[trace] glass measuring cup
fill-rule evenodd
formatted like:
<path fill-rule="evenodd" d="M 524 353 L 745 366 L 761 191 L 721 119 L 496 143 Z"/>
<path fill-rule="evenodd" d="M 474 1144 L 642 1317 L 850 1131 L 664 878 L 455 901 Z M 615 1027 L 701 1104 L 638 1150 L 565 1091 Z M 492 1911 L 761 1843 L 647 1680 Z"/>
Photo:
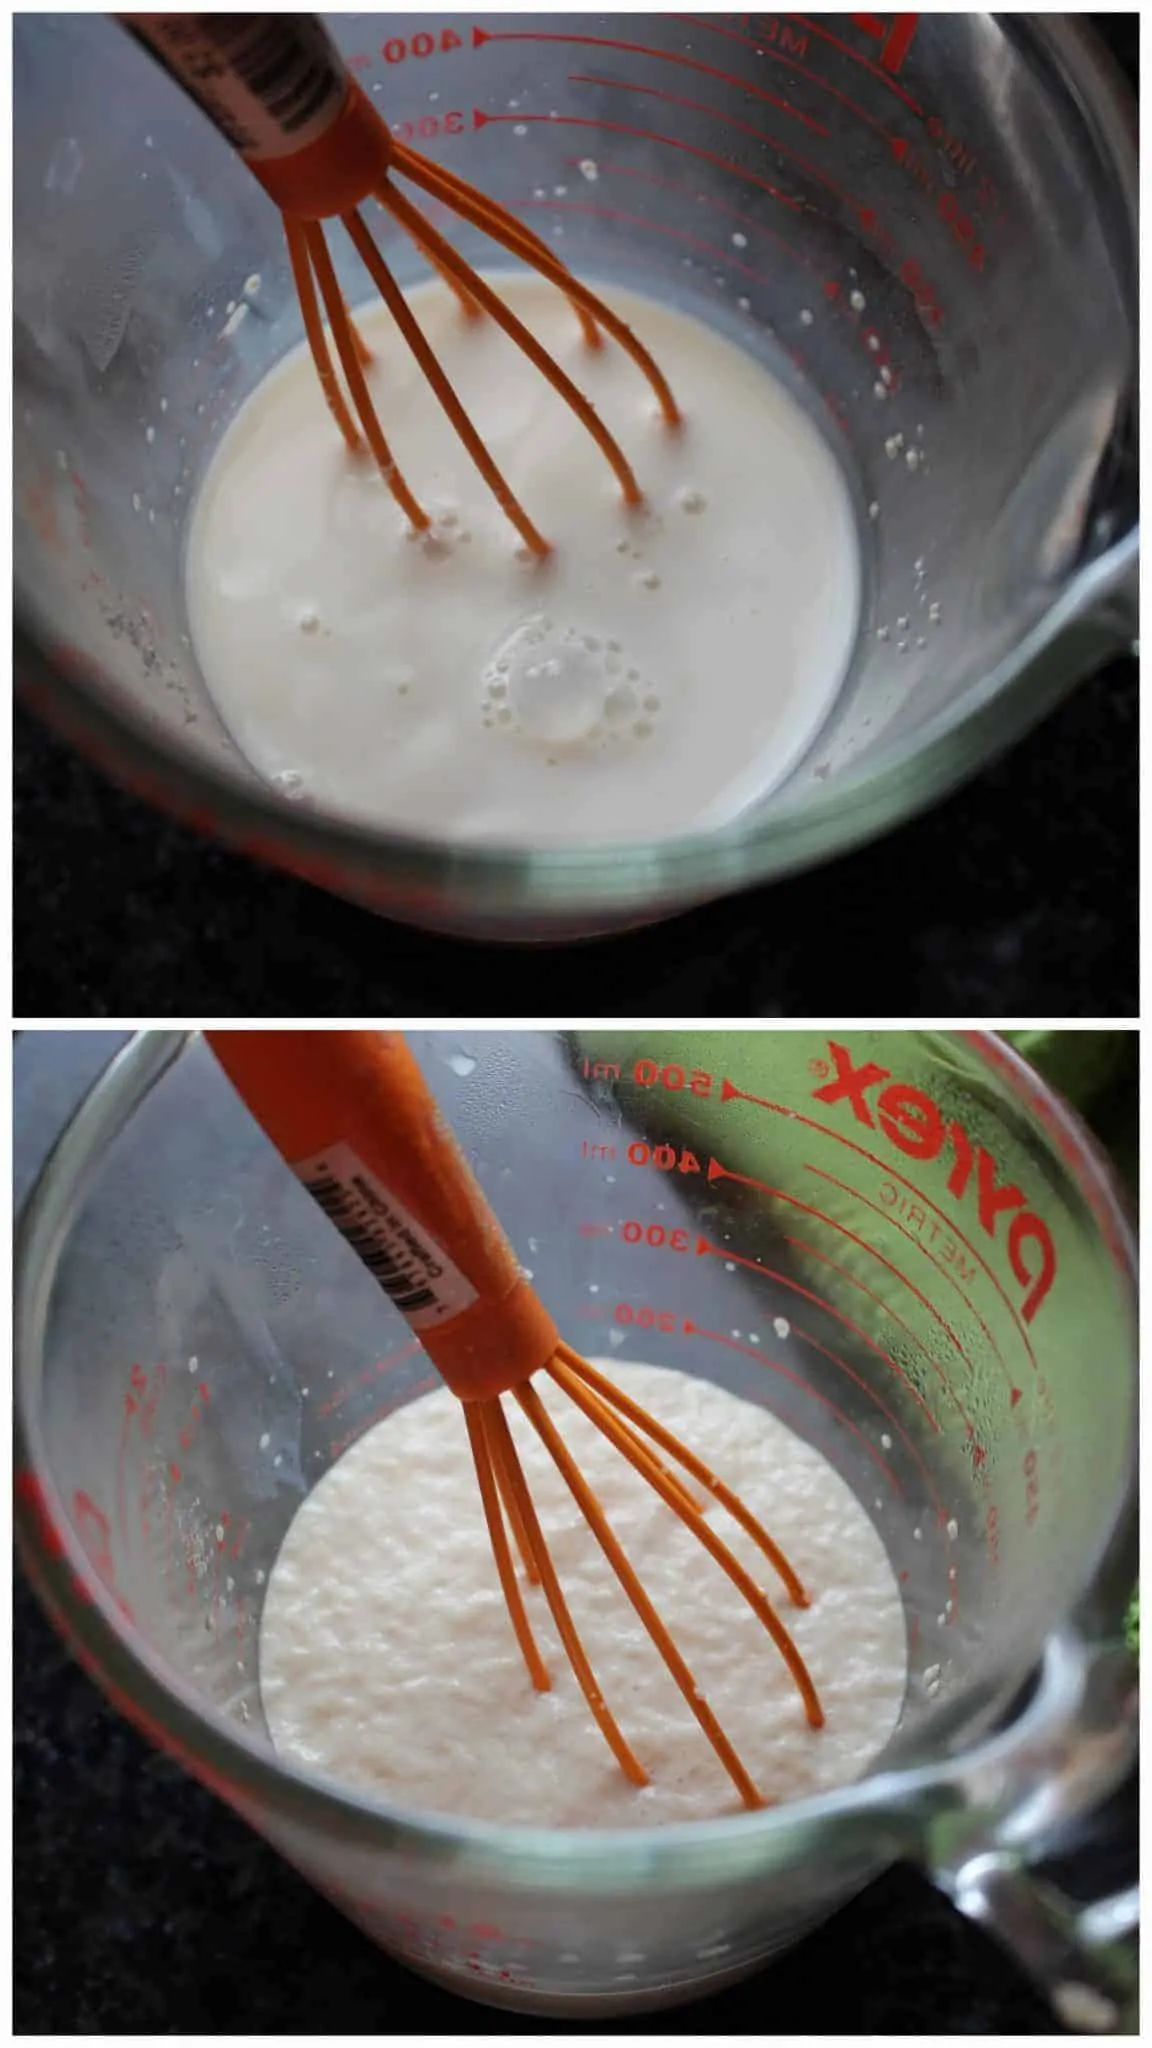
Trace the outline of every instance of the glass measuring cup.
<path fill-rule="evenodd" d="M 1135 1742 L 1131 1664 L 1118 1644 L 1134 1563 L 1135 1368 L 1131 1246 L 1104 1169 L 1081 1127 L 1004 1045 L 982 1033 L 656 1033 L 414 1035 L 415 1050 L 541 1293 L 581 1349 L 681 1367 L 769 1405 L 837 1464 L 876 1524 L 899 1576 L 908 1618 L 909 1690 L 895 1739 L 862 1784 L 758 1816 L 651 1832 L 585 1835 L 449 1823 L 343 1793 L 274 1757 L 264 1731 L 256 1660 L 263 1589 L 288 1522 L 313 1481 L 363 1429 L 428 1384 L 427 1365 L 404 1324 L 255 1128 L 199 1039 L 144 1033 L 116 1057 L 69 1122 L 24 1209 L 17 1262 L 17 1529 L 33 1581 L 82 1660 L 128 1714 L 238 1810 L 385 1947 L 453 1989 L 523 2010 L 606 2017 L 716 1990 L 769 1958 L 897 1856 L 919 1857 L 963 1907 L 998 1928 L 1048 1989 L 1076 1981 L 1114 2009 L 1134 1986 L 1133 1965 L 1035 1887 L 1026 1863 L 1122 1776 Z M 77 1102 L 77 1042 L 46 1033 L 21 1041 L 19 1150 L 28 1157 Z M 990 1733 L 1032 1673 L 1036 1687 L 1008 1725 Z"/>
<path fill-rule="evenodd" d="M 394 916 L 483 936 L 556 937 L 651 918 L 828 856 L 921 806 L 1009 741 L 1133 630 L 1136 521 L 1131 459 L 1136 348 L 1136 182 L 1129 106 L 1089 32 L 1057 16 L 531 16 L 331 17 L 352 69 L 402 135 L 506 202 L 592 277 L 626 280 L 703 316 L 791 378 L 841 456 L 856 499 L 868 593 L 852 670 L 828 721 L 785 785 L 727 830 L 695 839 L 553 853 L 439 846 L 291 805 L 241 760 L 204 687 L 188 639 L 181 570 L 188 507 L 216 441 L 248 391 L 302 330 L 274 211 L 209 126 L 117 28 L 99 17 L 22 16 L 16 22 L 16 582 L 21 634 L 17 672 L 52 717 L 123 779 L 204 829 Z M 402 240 L 383 234 L 406 282 L 419 272 Z M 364 277 L 342 251 L 347 295 L 364 298 Z M 471 232 L 446 222 L 472 259 L 486 254 Z"/>

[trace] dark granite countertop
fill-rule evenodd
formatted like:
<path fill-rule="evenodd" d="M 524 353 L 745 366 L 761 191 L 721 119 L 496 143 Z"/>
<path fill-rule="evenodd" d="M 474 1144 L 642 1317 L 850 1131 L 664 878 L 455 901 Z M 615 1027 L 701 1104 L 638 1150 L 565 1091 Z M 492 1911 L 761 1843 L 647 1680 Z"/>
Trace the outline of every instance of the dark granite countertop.
<path fill-rule="evenodd" d="M 1137 1014 L 1138 664 L 1125 657 L 1104 668 L 1008 755 L 943 804 L 874 844 L 812 872 L 610 941 L 543 949 L 480 946 L 422 934 L 373 917 L 284 874 L 267 872 L 192 835 L 114 789 L 20 714 L 16 725 L 14 1006 L 22 1016 L 505 1016 L 549 1014 L 773 1016 L 1132 1016 Z"/>

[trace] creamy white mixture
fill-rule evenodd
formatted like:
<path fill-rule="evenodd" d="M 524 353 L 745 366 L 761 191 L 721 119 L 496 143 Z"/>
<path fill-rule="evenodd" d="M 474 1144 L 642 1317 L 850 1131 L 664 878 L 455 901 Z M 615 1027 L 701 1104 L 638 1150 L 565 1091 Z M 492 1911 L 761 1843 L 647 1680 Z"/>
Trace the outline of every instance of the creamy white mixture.
<path fill-rule="evenodd" d="M 201 671 L 233 738 L 254 767 L 289 796 L 426 837 L 536 844 L 664 835 L 728 820 L 780 781 L 820 727 L 851 658 L 860 600 L 859 554 L 849 495 L 836 461 L 802 407 L 763 366 L 698 321 L 624 289 L 607 293 L 661 363 L 686 417 L 682 432 L 667 429 L 642 374 L 614 343 L 590 353 L 566 300 L 536 275 L 510 273 L 492 281 L 585 391 L 620 440 L 648 497 L 645 512 L 629 514 L 605 460 L 568 408 L 492 321 L 469 326 L 439 279 L 409 295 L 428 337 L 527 511 L 556 549 L 546 564 L 519 558 L 520 540 L 486 489 L 382 306 L 356 315 L 376 358 L 368 378 L 392 453 L 436 525 L 432 537 L 415 538 L 371 461 L 351 459 L 325 406 L 308 354 L 295 350 L 255 391 L 223 438 L 194 509 L 187 568 L 188 619 Z"/>
<path fill-rule="evenodd" d="M 739 1799 L 577 1511 L 558 1473 L 512 1400 L 505 1404 L 566 1596 L 604 1694 L 652 1782 L 641 1790 L 627 1782 L 592 1720 L 537 1589 L 525 1588 L 526 1603 L 554 1683 L 548 1695 L 533 1692 L 512 1632 L 492 1559 L 459 1403 L 437 1390 L 371 1428 L 324 1476 L 291 1523 L 268 1586 L 260 1642 L 261 1691 L 276 1748 L 338 1779 L 407 1805 L 511 1823 L 581 1827 L 650 1826 L 741 1811 Z M 808 1729 L 799 1697 L 773 1643 L 730 1582 L 656 1494 L 543 1376 L 536 1382 L 696 1679 L 765 1797 L 783 1802 L 858 1777 L 892 1734 L 905 1693 L 906 1655 L 902 1602 L 883 1543 L 850 1489 L 825 1459 L 767 1412 L 709 1383 L 662 1367 L 597 1360 L 728 1482 L 783 1548 L 813 1599 L 809 1610 L 793 1609 L 763 1555 L 721 1509 L 711 1509 L 711 1521 L 774 1601 L 808 1663 L 827 1716 L 823 1731 Z"/>

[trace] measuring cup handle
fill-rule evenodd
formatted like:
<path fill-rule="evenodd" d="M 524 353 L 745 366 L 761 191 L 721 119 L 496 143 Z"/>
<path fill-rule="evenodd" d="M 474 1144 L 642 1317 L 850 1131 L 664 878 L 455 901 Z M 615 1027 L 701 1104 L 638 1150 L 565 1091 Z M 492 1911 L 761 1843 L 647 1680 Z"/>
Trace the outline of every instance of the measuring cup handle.
<path fill-rule="evenodd" d="M 964 1795 L 964 1806 L 936 1813 L 925 1828 L 925 1859 L 934 1881 L 963 1913 L 998 1938 L 1047 1996 L 1061 2021 L 1074 2032 L 1137 2033 L 1136 1887 L 1084 1906 L 1035 1873 L 1036 1867 L 1124 1781 L 1136 1754 L 1137 1730 L 1135 1667 L 1129 1652 L 1119 1643 L 1092 1647 L 1067 1634 L 1050 1645 L 1037 1697 L 1015 1726 L 959 1760 L 952 1785 Z"/>
<path fill-rule="evenodd" d="M 960 1911 L 995 1936 L 1045 1993 L 1062 2023 L 1075 2032 L 1135 2034 L 1139 2030 L 1136 2016 L 1138 1892 L 1136 1885 L 1085 1907 L 1070 1901 L 1058 1888 L 1038 1878 L 1015 1853 L 981 1851 L 947 1874 L 934 1873 Z"/>

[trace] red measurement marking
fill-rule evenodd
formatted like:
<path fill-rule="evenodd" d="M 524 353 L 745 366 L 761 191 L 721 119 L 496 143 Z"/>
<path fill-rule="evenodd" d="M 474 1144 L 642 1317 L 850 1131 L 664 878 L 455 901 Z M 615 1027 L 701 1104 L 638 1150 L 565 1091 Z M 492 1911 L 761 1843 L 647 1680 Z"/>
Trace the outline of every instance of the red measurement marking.
<path fill-rule="evenodd" d="M 698 1237 L 696 1247 L 697 1254 L 708 1254 L 734 1262 L 775 1281 L 832 1316 L 861 1341 L 895 1372 L 924 1413 L 934 1431 L 940 1433 L 941 1425 L 918 1390 L 895 1359 L 857 1324 L 826 1300 L 783 1273 L 709 1242 L 705 1237 Z M 925 1352 L 937 1373 L 946 1392 L 956 1400 L 939 1365 Z M 798 1335 L 805 1336 L 804 1332 L 795 1325 Z M 962 1419 L 968 1420 L 960 1409 Z"/>
<path fill-rule="evenodd" d="M 1038 1369 L 1031 1341 L 1018 1311 L 1008 1296 L 993 1269 L 948 1216 L 908 1179 L 875 1154 L 839 1131 L 817 1121 L 788 1106 L 747 1093 L 725 1078 L 722 1087 L 721 1100 L 741 1099 L 783 1116 L 834 1140 L 866 1160 L 888 1178 L 903 1186 L 936 1215 L 954 1237 L 972 1256 L 991 1282 L 1012 1317 L 1024 1344 L 1033 1370 Z"/>
<path fill-rule="evenodd" d="M 869 1396 L 904 1442 L 911 1456 L 920 1469 L 928 1492 L 938 1509 L 938 1520 L 942 1525 L 946 1518 L 943 1513 L 930 1471 L 914 1442 L 900 1421 L 868 1384 L 849 1367 L 846 1361 L 793 1323 L 793 1333 L 841 1370 Z M 940 1427 L 929 1413 L 929 1420 L 938 1433 Z"/>
<path fill-rule="evenodd" d="M 817 183 L 823 186 L 852 210 L 856 210 L 856 202 L 809 158 L 751 124 L 703 103 L 681 97 L 661 87 L 640 85 L 630 81 L 609 79 L 597 76 L 574 76 L 569 82 L 594 85 L 599 88 L 625 91 L 652 98 L 678 109 L 700 113 L 750 136 L 765 147 L 774 150 L 800 167 Z M 794 207 L 802 205 L 803 201 L 793 197 L 785 202 Z"/>
<path fill-rule="evenodd" d="M 702 1170 L 697 1154 L 686 1148 L 677 1148 L 667 1144 L 653 1146 L 643 1140 L 636 1140 L 629 1144 L 626 1155 L 628 1162 L 638 1167 L 651 1166 L 661 1172 L 679 1171 L 684 1174 L 699 1174 Z"/>
<path fill-rule="evenodd" d="M 734 207 L 698 192 L 688 193 L 683 185 L 629 165 L 614 164 L 600 159 L 598 167 L 601 178 L 612 176 L 631 179 L 672 195 L 683 202 L 690 197 L 694 211 L 715 212 L 739 224 L 746 232 L 766 239 L 817 280 L 822 274 L 803 253 L 783 238 L 778 232 Z M 652 232 L 670 232 L 642 216 L 633 222 Z M 578 169 L 583 159 L 576 157 L 564 158 L 565 167 Z M 713 248 L 710 253 L 732 260 L 732 250 Z M 618 216 L 631 222 L 632 216 Z M 620 1078 L 618 1068 L 614 1078 Z"/>
<path fill-rule="evenodd" d="M 317 1417 L 325 1418 L 336 1412 L 359 1391 L 372 1384 L 374 1380 L 393 1370 L 403 1362 L 421 1352 L 423 1347 L 418 1339 L 412 1339 L 394 1353 L 387 1354 L 364 1369 L 356 1379 L 339 1387 L 323 1402 L 317 1405 Z"/>
<path fill-rule="evenodd" d="M 675 196 L 681 203 L 690 195 L 694 212 L 702 207 L 741 224 L 746 233 L 766 240 L 816 281 L 877 369 L 892 368 L 891 392 L 898 390 L 903 379 L 890 350 L 874 328 L 863 327 L 850 307 L 841 281 L 825 277 L 803 252 L 797 249 L 775 230 L 730 206 L 699 193 L 688 195 L 682 185 L 629 165 L 617 164 L 600 160 L 600 175 L 629 178 Z M 706 243 L 685 231 L 666 227 L 645 217 L 585 206 L 576 210 L 681 241 L 759 283 L 763 273 L 735 259 L 731 247 Z M 584 1078 L 620 1078 L 619 1066 L 584 1060 Z M 692 1093 L 710 1093 L 715 1077 L 693 1069 Z M 553 209 L 555 201 L 522 201 L 512 210 L 525 212 L 535 205 Z M 578 168 L 583 159 L 571 156 L 563 159 L 567 168 Z M 792 353 L 797 366 L 807 374 L 804 357 Z M 826 402 L 834 412 L 838 405 L 832 394 L 825 394 Z M 877 349 L 868 346 L 870 336 L 882 343 Z M 698 1080 L 709 1082 L 708 1090 L 696 1085 Z M 655 1062 L 636 1063 L 652 1067 Z"/>
<path fill-rule="evenodd" d="M 828 1255 L 805 1241 L 791 1236 L 785 1236 L 784 1243 L 827 1266 L 843 1280 L 858 1288 L 878 1308 L 886 1313 L 915 1345 L 936 1372 L 957 1411 L 969 1430 L 972 1426 L 957 1397 L 950 1381 L 924 1342 L 886 1301 L 880 1297 L 856 1276 Z"/>
<path fill-rule="evenodd" d="M 855 1234 L 836 1219 L 780 1189 L 739 1174 L 730 1172 L 714 1159 L 710 1162 L 709 1179 L 729 1178 L 764 1191 L 822 1222 L 867 1252 L 898 1279 L 929 1313 L 944 1331 L 973 1374 L 977 1369 L 956 1333 L 928 1298 L 917 1289 L 908 1276 L 884 1257 L 874 1245 Z"/>
<path fill-rule="evenodd" d="M 504 123 L 543 123 L 552 127 L 571 126 L 626 136 L 667 146 L 703 161 L 756 187 L 792 210 L 798 210 L 803 202 L 783 194 L 777 186 L 727 159 L 679 139 L 653 131 L 591 117 L 535 115 L 512 113 L 491 116 L 476 107 L 473 111 L 473 124 L 475 128 Z"/>
<path fill-rule="evenodd" d="M 670 1092 L 681 1092 L 687 1087 L 693 1095 L 707 1099 L 712 1093 L 715 1077 L 705 1070 L 695 1068 L 687 1070 L 680 1064 L 672 1063 L 661 1066 L 653 1059 L 645 1057 L 635 1060 L 631 1079 L 638 1085 L 645 1087 L 659 1086 Z"/>
<path fill-rule="evenodd" d="M 865 70 L 875 79 L 896 95 L 919 117 L 923 118 L 923 109 L 907 90 L 899 85 L 889 70 L 882 69 L 825 28 L 817 21 L 794 13 L 790 18 L 810 33 L 815 35 Z M 875 20 L 875 17 L 862 17 L 866 20 Z M 902 17 L 907 21 L 915 17 Z"/>
<path fill-rule="evenodd" d="M 630 1245 L 642 1245 L 654 1249 L 669 1249 L 676 1253 L 686 1254 L 691 1250 L 691 1242 L 688 1230 L 681 1227 L 676 1228 L 654 1223 L 646 1225 L 639 1220 L 631 1219 L 621 1225 L 622 1240 Z"/>
<path fill-rule="evenodd" d="M 411 120 L 400 120 L 391 124 L 391 133 L 402 142 L 426 141 L 447 135 L 458 135 L 465 132 L 467 121 L 463 109 L 453 109 L 442 115 L 423 114 Z M 433 208 L 425 202 L 425 212 L 429 218 L 433 218 Z M 444 210 L 439 208 L 435 217 L 441 219 L 445 218 Z"/>
<path fill-rule="evenodd" d="M 473 47 L 479 47 L 487 42 L 528 41 L 604 48 L 625 54 L 635 54 L 650 60 L 668 62 L 735 87 L 738 91 L 767 103 L 798 121 L 817 135 L 826 137 L 829 131 L 825 125 L 767 89 L 703 62 L 685 53 L 602 37 L 537 31 L 515 31 L 493 32 L 473 28 Z"/>
<path fill-rule="evenodd" d="M 946 1265 L 936 1258 L 920 1237 L 900 1223 L 890 1211 L 871 1201 L 858 1190 L 838 1180 L 824 1170 L 808 1164 L 805 1170 L 834 1186 L 883 1219 L 909 1242 L 918 1248 L 940 1274 L 949 1281 L 969 1311 L 977 1321 L 1010 1388 L 1011 1377 L 997 1342 L 988 1326 L 969 1296 Z"/>
<path fill-rule="evenodd" d="M 463 39 L 456 31 L 446 28 L 438 32 L 418 31 L 409 38 L 392 37 L 381 46 L 380 53 L 387 65 L 394 66 L 410 58 L 427 59 L 437 54 L 444 55 L 464 47 Z M 360 70 L 371 65 L 371 56 L 366 54 L 350 61 Z"/>
<path fill-rule="evenodd" d="M 872 1460 L 884 1474 L 898 1495 L 903 1496 L 904 1490 L 896 1474 L 866 1436 L 834 1402 L 781 1362 L 755 1348 L 747 1346 L 716 1331 L 707 1329 L 686 1318 L 682 1326 L 684 1335 L 696 1335 L 754 1359 L 759 1364 L 779 1374 L 826 1409 L 845 1429 L 857 1439 Z M 815 1448 L 823 1449 L 809 1437 Z"/>
<path fill-rule="evenodd" d="M 728 27 L 723 27 L 714 18 L 689 15 L 678 17 L 690 25 L 707 29 L 716 34 L 754 49 L 758 55 L 793 71 L 846 107 L 855 116 L 887 140 L 888 133 L 883 124 L 857 102 L 807 66 L 770 43 Z M 797 43 L 803 45 L 800 54 L 807 50 L 802 38 L 796 38 Z"/>
<path fill-rule="evenodd" d="M 918 13 L 895 14 L 887 27 L 883 17 L 867 13 L 854 13 L 851 18 L 856 27 L 882 44 L 881 66 L 886 73 L 894 74 L 899 72 L 913 40 L 919 19 Z"/>
<path fill-rule="evenodd" d="M 580 1223 L 579 1228 L 579 1235 L 586 1237 L 593 1237 L 613 1234 L 614 1226 L 609 1224 Z"/>
<path fill-rule="evenodd" d="M 558 211 L 575 213 L 588 217 L 636 227 L 647 233 L 653 233 L 699 251 L 713 261 L 719 262 L 755 283 L 762 282 L 762 273 L 738 260 L 733 250 L 708 243 L 685 231 L 657 224 L 644 217 L 588 203 L 547 199 L 540 201 L 526 200 L 513 204 L 512 211 L 526 213 L 537 208 L 553 213 Z M 601 1151 L 611 1153 L 613 1148 L 604 1146 Z"/>

